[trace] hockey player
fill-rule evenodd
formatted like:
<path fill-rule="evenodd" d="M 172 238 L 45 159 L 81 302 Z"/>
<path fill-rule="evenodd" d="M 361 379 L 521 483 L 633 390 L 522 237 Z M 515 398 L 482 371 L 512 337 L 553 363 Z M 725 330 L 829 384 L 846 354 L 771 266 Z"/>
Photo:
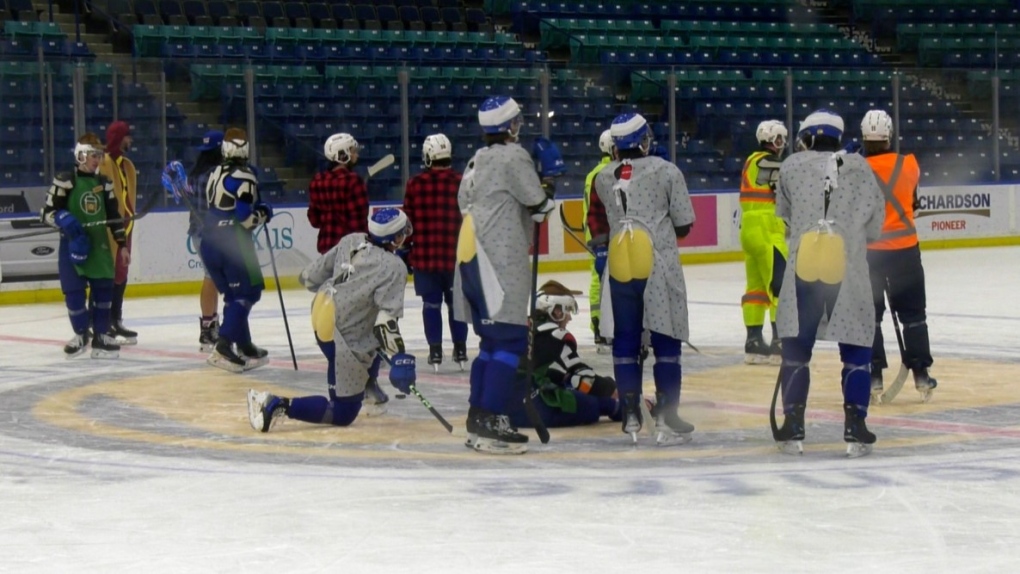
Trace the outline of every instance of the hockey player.
<path fill-rule="evenodd" d="M 600 376 L 578 356 L 576 339 L 566 328 L 573 314 L 577 312 L 575 293 L 556 281 L 547 281 L 537 292 L 535 313 L 532 317 L 534 332 L 533 348 L 534 376 L 533 382 L 537 397 L 535 405 L 546 427 L 565 427 L 595 424 L 603 415 L 618 422 L 621 416 L 615 381 L 610 377 Z M 532 426 L 522 407 L 511 414 L 511 424 L 522 427 Z"/>
<path fill-rule="evenodd" d="M 463 219 L 456 200 L 462 175 L 452 167 L 452 144 L 444 134 L 433 134 L 426 137 L 422 146 L 422 159 L 426 170 L 407 181 L 403 205 L 404 210 L 415 227 L 415 239 L 409 253 L 409 263 L 413 271 L 415 293 L 423 300 L 422 314 L 426 339 L 429 345 L 428 363 L 437 370 L 444 357 L 442 346 L 443 333 L 442 310 L 444 300 L 447 306 L 449 327 L 454 347 L 453 358 L 463 369 L 467 361 L 466 339 L 467 335 L 467 324 L 454 318 L 452 306 L 457 237 Z"/>
<path fill-rule="evenodd" d="M 511 97 L 497 96 L 486 99 L 479 108 L 478 117 L 484 136 L 484 146 L 477 151 L 469 163 L 458 193 L 458 202 L 464 217 L 458 240 L 454 296 L 456 318 L 471 321 L 475 332 L 481 339 L 479 353 L 471 366 L 469 408 L 467 424 L 468 444 L 483 453 L 518 454 L 526 452 L 527 438 L 510 425 L 508 416 L 521 398 L 520 386 L 516 384 L 516 371 L 528 347 L 528 310 L 532 272 L 528 250 L 532 243 L 533 226 L 543 221 L 554 208 L 554 202 L 543 190 L 532 157 L 516 142 L 522 122 L 520 107 Z"/>
<path fill-rule="evenodd" d="M 369 215 L 369 203 L 367 189 L 364 181 L 353 169 L 359 158 L 359 144 L 350 133 L 338 133 L 330 136 L 324 144 L 324 154 L 330 165 L 326 170 L 315 174 L 309 185 L 309 202 L 307 216 L 312 227 L 319 229 L 317 247 L 320 254 L 325 253 L 339 242 L 343 236 L 356 232 L 367 232 L 367 223 Z"/>
<path fill-rule="evenodd" d="M 747 331 L 745 346 L 745 362 L 749 364 L 781 363 L 781 340 L 778 335 L 776 325 L 777 298 L 771 286 L 774 264 L 785 262 L 788 251 L 785 238 L 785 225 L 775 214 L 775 188 L 783 152 L 787 142 L 788 132 L 784 124 L 776 120 L 765 120 L 757 126 L 756 135 L 760 148 L 747 158 L 742 171 L 740 194 L 741 220 L 740 240 L 744 256 L 746 279 L 746 290 L 741 302 L 744 324 Z M 762 330 L 767 309 L 771 318 L 772 336 L 771 345 L 765 345 Z"/>
<path fill-rule="evenodd" d="M 219 328 L 218 303 L 218 291 L 207 270 L 204 270 L 204 276 L 200 294 L 200 351 L 207 353 L 212 351 L 217 341 Z M 215 129 L 204 134 L 202 142 L 197 148 L 200 152 L 188 176 L 191 181 L 192 189 L 205 191 L 210 172 L 223 161 L 221 147 L 224 133 Z M 201 253 L 201 235 L 204 215 L 209 203 L 200 199 L 193 204 L 196 209 L 190 214 L 188 235 L 190 236 L 193 249 L 197 253 Z"/>
<path fill-rule="evenodd" d="M 652 144 L 652 133 L 644 117 L 635 113 L 626 113 L 615 118 L 610 128 L 618 157 L 596 176 L 588 220 L 595 249 L 607 253 L 605 268 L 599 270 L 602 277 L 602 297 L 610 301 L 609 307 L 603 306 L 601 326 L 604 333 L 612 333 L 614 369 L 623 409 L 623 431 L 636 440 L 643 423 L 641 411 L 642 371 L 640 356 L 643 330 L 650 330 L 650 343 L 655 357 L 654 374 L 656 402 L 653 412 L 656 419 L 656 442 L 660 445 L 682 444 L 690 440 L 694 426 L 680 418 L 677 412 L 681 389 L 681 342 L 689 337 L 688 315 L 685 282 L 677 251 L 677 240 L 688 235 L 695 221 L 695 215 L 683 174 L 673 163 L 648 154 Z"/>
<path fill-rule="evenodd" d="M 130 261 L 130 257 L 124 258 L 116 256 L 116 252 L 123 248 L 130 251 L 134 226 L 130 218 L 134 215 L 137 193 L 137 175 L 134 163 L 123 154 L 133 143 L 129 125 L 123 121 L 114 121 L 108 127 L 106 133 L 106 153 L 98 171 L 113 182 L 115 195 L 118 202 L 119 217 L 128 219 L 124 224 L 125 240 L 123 247 L 111 235 L 109 242 L 115 254 L 115 262 L 116 267 L 111 305 L 111 330 L 120 345 L 137 345 L 137 332 L 126 328 L 123 324 L 123 305 L 128 277 L 128 264 L 122 261 Z"/>
<path fill-rule="evenodd" d="M 600 292 L 601 294 L 600 277 L 595 268 L 604 266 L 604 262 L 597 263 L 594 256 L 591 263 L 591 280 L 589 294 L 591 325 L 598 353 L 610 353 L 609 340 L 600 332 L 601 302 Z M 599 148 L 602 154 L 600 162 L 587 174 L 585 182 L 583 204 L 583 217 L 587 222 L 590 202 L 590 195 L 593 188 L 595 178 L 600 171 L 614 159 L 614 147 L 610 129 L 602 132 L 599 139 Z M 590 230 L 585 225 L 585 240 L 591 242 Z"/>
<path fill-rule="evenodd" d="M 903 328 L 904 364 L 912 371 L 916 388 L 925 403 L 930 399 L 937 385 L 937 380 L 929 376 L 928 369 L 933 364 L 926 321 L 926 300 L 925 277 L 915 224 L 915 215 L 920 169 L 913 154 L 900 155 L 890 149 L 893 127 L 892 118 L 884 110 L 871 110 L 864 116 L 861 126 L 864 153 L 877 178 L 885 199 L 885 217 L 880 238 L 869 244 L 867 253 L 876 318 L 871 377 L 873 395 L 883 391 L 882 370 L 888 367 L 880 321 L 885 313 L 885 294 L 888 290 L 891 311 L 896 313 Z"/>
<path fill-rule="evenodd" d="M 226 131 L 221 147 L 224 162 L 215 168 L 209 176 L 206 191 L 208 207 L 202 232 L 201 257 L 218 291 L 223 294 L 223 320 L 214 349 L 207 361 L 210 365 L 232 372 L 240 372 L 262 366 L 268 362 L 267 352 L 252 343 L 248 319 L 251 309 L 259 300 L 264 289 L 264 282 L 255 250 L 254 231 L 272 218 L 273 211 L 270 205 L 261 200 L 256 175 L 248 164 L 249 146 L 246 131 L 238 128 L 231 128 Z"/>
<path fill-rule="evenodd" d="M 798 131 L 798 151 L 783 162 L 776 190 L 776 212 L 789 228 L 789 257 L 780 294 L 778 328 L 783 340 L 780 379 L 785 421 L 774 437 L 783 452 L 800 453 L 805 433 L 804 419 L 810 383 L 809 365 L 816 339 L 837 341 L 843 366 L 841 377 L 845 416 L 844 435 L 848 456 L 855 457 L 869 453 L 876 438 L 865 425 L 870 395 L 871 348 L 874 337 L 874 309 L 866 259 L 867 243 L 878 238 L 884 216 L 884 198 L 866 161 L 860 156 L 839 151 L 844 124 L 841 117 L 825 109 L 809 114 Z"/>
<path fill-rule="evenodd" d="M 303 270 L 300 276 L 301 283 L 316 294 L 312 307 L 312 317 L 317 343 L 328 361 L 327 377 L 328 397 L 318 396 L 287 398 L 253 390 L 248 391 L 249 422 L 255 430 L 266 432 L 283 416 L 309 423 L 348 426 L 357 418 L 366 397 L 366 381 L 372 377 L 369 371 L 379 348 L 389 355 L 391 384 L 407 395 L 416 378 L 415 357 L 406 353 L 397 322 L 403 315 L 404 294 L 407 277 L 404 262 L 394 253 L 411 236 L 412 227 L 406 214 L 395 208 L 385 208 L 374 213 L 368 225 L 369 233 L 352 233 L 341 239 L 340 243 Z"/>
<path fill-rule="evenodd" d="M 124 223 L 119 217 L 113 183 L 98 171 L 104 154 L 102 145 L 95 134 L 88 133 L 79 139 L 74 151 L 76 170 L 71 173 L 60 173 L 55 176 L 42 211 L 42 221 L 61 230 L 58 255 L 59 278 L 74 336 L 63 348 L 68 359 L 85 352 L 91 338 L 92 358 L 118 358 L 120 348 L 110 330 L 110 313 L 116 261 L 108 240 L 108 229 L 117 246 L 116 257 L 124 267 L 130 262 L 130 251 L 126 245 Z M 90 290 L 93 307 L 91 319 L 95 334 L 93 339 L 89 332 L 90 314 L 87 307 L 86 289 Z"/>

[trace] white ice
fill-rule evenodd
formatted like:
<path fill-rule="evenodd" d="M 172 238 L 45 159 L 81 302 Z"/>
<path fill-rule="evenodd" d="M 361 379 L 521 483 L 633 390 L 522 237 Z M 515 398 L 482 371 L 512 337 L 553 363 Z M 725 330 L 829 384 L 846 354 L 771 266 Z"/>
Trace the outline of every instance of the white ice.
<path fill-rule="evenodd" d="M 760 425 L 728 428 L 706 424 L 689 445 L 667 449 L 628 445 L 616 422 L 554 433 L 549 446 L 532 439 L 531 453 L 506 459 L 469 452 L 414 400 L 391 401 L 389 414 L 374 420 L 360 419 L 349 429 L 317 427 L 310 447 L 302 423 L 288 421 L 265 436 L 247 426 L 243 391 L 219 403 L 218 390 L 278 385 L 324 394 L 324 364 L 308 329 L 309 293 L 285 291 L 286 306 L 301 371 L 293 371 L 276 292 L 267 291 L 252 316 L 254 339 L 271 352 L 272 364 L 244 375 L 226 375 L 207 366 L 197 350 L 198 296 L 127 300 L 126 323 L 140 332 L 138 347 L 125 348 L 119 361 L 64 360 L 61 345 L 71 334 L 63 304 L 0 307 L 0 572 L 515 572 L 892 572 L 901 573 L 1014 572 L 1020 560 L 1020 392 L 1010 383 L 991 397 L 981 397 L 985 365 L 995 366 L 1019 384 L 1020 247 L 925 252 L 930 333 L 936 363 L 963 360 L 978 366 L 977 380 L 943 379 L 932 403 L 919 406 L 909 383 L 895 405 L 872 408 L 872 428 L 880 436 L 873 455 L 845 460 L 837 420 L 824 416 L 826 404 L 808 411 L 809 435 L 801 458 L 776 452 L 768 429 L 766 401 L 727 404 L 760 415 Z M 743 288 L 742 264 L 687 266 L 692 340 L 704 355 L 684 350 L 685 372 L 695 373 L 740 363 L 744 336 L 739 304 Z M 421 360 L 421 387 L 462 436 L 467 394 L 466 376 L 447 363 L 437 376 Z M 167 410 L 140 407 L 116 395 L 116 383 L 162 376 Z M 425 358 L 419 301 L 409 287 L 407 315 L 400 325 L 413 352 Z M 571 324 L 587 356 L 608 370 L 608 358 L 595 356 L 585 310 Z M 389 425 L 416 432 L 373 441 L 366 432 Z M 545 274 L 587 291 L 586 273 Z M 49 414 L 67 407 L 66 417 L 90 421 L 77 427 Z M 816 356 L 834 356 L 834 347 L 820 343 Z M 896 356 L 891 327 L 886 320 L 890 357 Z M 150 393 L 154 385 L 139 383 L 138 394 Z M 104 384 L 99 394 L 77 395 Z M 720 379 L 720 392 L 734 382 Z"/>

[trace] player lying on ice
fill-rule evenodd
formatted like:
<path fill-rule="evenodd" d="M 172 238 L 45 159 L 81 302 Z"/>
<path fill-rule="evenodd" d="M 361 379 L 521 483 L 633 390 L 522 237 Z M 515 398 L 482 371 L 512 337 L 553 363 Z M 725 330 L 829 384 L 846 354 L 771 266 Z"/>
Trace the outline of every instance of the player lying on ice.
<path fill-rule="evenodd" d="M 266 432 L 284 416 L 309 423 L 348 426 L 354 421 L 365 404 L 378 406 L 386 401 L 386 395 L 376 388 L 370 369 L 379 349 L 388 355 L 391 364 L 390 382 L 405 395 L 416 380 L 415 357 L 406 353 L 396 321 L 403 316 L 404 297 L 407 275 L 405 264 L 395 253 L 411 235 L 413 229 L 405 213 L 395 208 L 385 208 L 375 212 L 370 218 L 368 234 L 357 232 L 349 234 L 301 273 L 300 280 L 303 285 L 316 293 L 311 312 L 317 343 L 328 361 L 327 377 L 328 397 L 316 396 L 285 398 L 252 389 L 248 392 L 249 421 L 255 430 Z"/>

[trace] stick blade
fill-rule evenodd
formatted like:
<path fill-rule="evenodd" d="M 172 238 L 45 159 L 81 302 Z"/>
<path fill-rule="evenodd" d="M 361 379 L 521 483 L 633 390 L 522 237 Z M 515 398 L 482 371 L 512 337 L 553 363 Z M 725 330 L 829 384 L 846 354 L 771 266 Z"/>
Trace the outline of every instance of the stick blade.
<path fill-rule="evenodd" d="M 881 403 L 886 404 L 891 403 L 899 393 L 904 385 L 909 373 L 906 365 L 901 364 L 900 369 L 895 379 L 888 389 L 881 395 Z"/>
<path fill-rule="evenodd" d="M 368 176 L 373 177 L 380 172 L 394 164 L 395 158 L 393 154 L 388 154 L 368 168 Z"/>

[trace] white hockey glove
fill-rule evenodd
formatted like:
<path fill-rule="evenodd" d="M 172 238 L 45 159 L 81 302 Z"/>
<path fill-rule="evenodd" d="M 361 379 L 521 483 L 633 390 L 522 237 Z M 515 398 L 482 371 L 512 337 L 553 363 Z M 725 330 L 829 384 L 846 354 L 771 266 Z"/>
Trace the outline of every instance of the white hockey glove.
<path fill-rule="evenodd" d="M 531 213 L 531 218 L 537 223 L 541 223 L 546 220 L 547 215 L 555 209 L 555 202 L 551 199 L 547 198 L 542 203 L 535 206 L 531 206 L 528 208 Z"/>
<path fill-rule="evenodd" d="M 396 318 L 385 311 L 379 311 L 374 329 L 374 333 L 378 341 L 381 348 L 392 357 L 392 356 L 405 352 L 405 347 L 398 326 Z"/>

